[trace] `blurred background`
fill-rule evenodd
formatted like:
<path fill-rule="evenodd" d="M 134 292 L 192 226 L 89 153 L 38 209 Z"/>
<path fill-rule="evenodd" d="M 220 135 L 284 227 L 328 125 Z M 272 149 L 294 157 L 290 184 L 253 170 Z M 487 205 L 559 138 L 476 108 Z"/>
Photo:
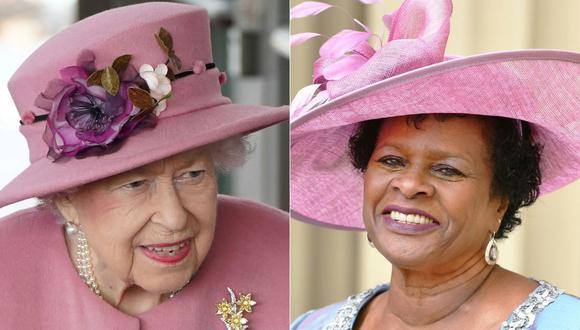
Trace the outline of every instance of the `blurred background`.
<path fill-rule="evenodd" d="M 176 2 L 197 4 L 207 8 L 210 15 L 214 61 L 220 70 L 227 73 L 228 81 L 222 88 L 223 94 L 231 98 L 234 103 L 259 104 L 274 106 L 288 104 L 289 96 L 288 0 L 189 0 Z M 28 151 L 25 140 L 18 132 L 20 119 L 6 87 L 7 81 L 23 61 L 43 42 L 75 21 L 108 9 L 148 1 L 110 0 L 98 1 L 80 0 L 0 0 L 0 62 L 2 66 L 0 73 L 0 140 L 2 151 L 0 158 L 0 188 L 5 185 L 28 165 Z M 282 123 L 249 136 L 256 148 L 244 167 L 219 178 L 220 192 L 248 198 L 266 203 L 282 209 L 288 210 L 288 123 Z M 0 217 L 37 203 L 33 199 L 0 208 Z"/>
<path fill-rule="evenodd" d="M 580 52 L 580 0 L 455 0 L 447 54 L 468 55 L 494 51 L 527 48 L 556 48 Z M 369 247 L 365 233 L 340 231 L 292 221 L 291 230 L 291 269 L 292 319 L 312 308 L 318 308 L 343 299 L 350 295 L 390 280 L 390 263 L 375 250 Z M 500 256 L 499 265 L 529 277 L 546 280 L 572 294 L 580 295 L 580 180 L 555 192 L 542 197 L 531 207 L 522 211 L 524 222 L 508 238 L 499 244 Z M 344 11 L 335 8 L 328 10 L 317 16 L 292 20 L 291 33 L 316 32 L 329 36 L 345 28 L 353 29 L 352 18 Z M 291 50 L 291 97 L 295 95 L 299 89 L 311 83 L 312 63 L 318 56 L 318 48 L 326 39 L 314 39 Z M 402 0 L 385 0 L 382 4 L 364 5 L 355 0 L 330 0 L 325 2 L 344 8 L 354 17 L 366 24 L 378 35 L 383 35 L 384 29 L 381 17 L 399 7 Z M 291 7 L 304 1 L 291 0 Z"/>

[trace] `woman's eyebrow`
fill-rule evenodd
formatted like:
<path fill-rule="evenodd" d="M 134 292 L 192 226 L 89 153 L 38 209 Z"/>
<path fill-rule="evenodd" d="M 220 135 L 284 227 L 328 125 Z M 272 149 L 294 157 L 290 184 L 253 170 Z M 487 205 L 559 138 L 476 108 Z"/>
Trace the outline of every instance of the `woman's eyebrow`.
<path fill-rule="evenodd" d="M 441 159 L 457 159 L 466 161 L 470 163 L 474 162 L 471 156 L 465 153 L 450 152 L 450 151 L 439 149 L 437 148 L 433 148 L 429 150 L 429 155 L 434 158 Z"/>
<path fill-rule="evenodd" d="M 473 159 L 469 154 L 465 153 L 460 153 L 442 149 L 436 146 L 429 145 L 427 151 L 427 153 L 430 158 L 439 159 L 457 159 L 466 161 L 471 163 L 475 163 Z M 408 152 L 411 148 L 410 146 L 404 143 L 398 142 L 387 142 L 377 145 L 377 150 L 385 150 L 392 149 L 403 153 Z"/>

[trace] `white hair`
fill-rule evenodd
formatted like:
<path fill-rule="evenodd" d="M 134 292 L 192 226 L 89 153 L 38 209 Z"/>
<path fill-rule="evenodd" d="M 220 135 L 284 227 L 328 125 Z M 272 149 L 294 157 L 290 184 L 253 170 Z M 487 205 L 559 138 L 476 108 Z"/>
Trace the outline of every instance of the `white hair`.
<path fill-rule="evenodd" d="M 205 147 L 209 152 L 215 166 L 219 171 L 226 172 L 233 170 L 234 168 L 241 167 L 246 161 L 249 154 L 253 151 L 254 147 L 247 139 L 245 136 L 237 135 L 226 139 L 215 142 Z"/>

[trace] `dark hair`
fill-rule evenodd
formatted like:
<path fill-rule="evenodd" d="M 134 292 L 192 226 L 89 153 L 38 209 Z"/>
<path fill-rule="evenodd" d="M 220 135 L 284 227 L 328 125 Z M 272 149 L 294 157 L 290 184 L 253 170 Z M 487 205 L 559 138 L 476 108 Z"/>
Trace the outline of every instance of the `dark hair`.
<path fill-rule="evenodd" d="M 508 118 L 484 116 L 455 114 L 434 114 L 435 120 L 442 121 L 452 117 L 461 117 L 472 116 L 481 119 L 486 126 L 485 135 L 489 148 L 493 174 L 492 183 L 492 194 L 502 197 L 507 197 L 509 204 L 495 235 L 497 239 L 506 238 L 508 233 L 522 223 L 518 212 L 520 208 L 533 204 L 539 195 L 539 187 L 541 183 L 541 174 L 539 164 L 542 147 L 533 140 L 529 123 Z M 374 150 L 382 120 L 378 119 L 369 121 L 361 122 L 355 132 L 350 138 L 349 145 L 351 161 L 354 167 L 362 172 L 366 171 L 367 165 Z M 407 125 L 413 125 L 417 128 L 430 115 L 422 114 L 407 117 Z"/>

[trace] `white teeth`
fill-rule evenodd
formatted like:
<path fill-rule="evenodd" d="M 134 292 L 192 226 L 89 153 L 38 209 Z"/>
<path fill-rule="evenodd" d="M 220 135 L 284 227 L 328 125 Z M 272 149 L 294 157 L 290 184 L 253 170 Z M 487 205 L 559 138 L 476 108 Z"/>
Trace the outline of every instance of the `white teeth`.
<path fill-rule="evenodd" d="M 390 216 L 392 219 L 398 222 L 414 224 L 429 224 L 434 222 L 433 220 L 422 215 L 416 214 L 406 214 L 396 211 L 391 211 Z"/>
<path fill-rule="evenodd" d="M 165 247 L 149 247 L 151 246 L 146 247 L 148 250 L 162 255 L 168 255 L 173 256 L 183 248 L 187 244 L 183 243 L 181 243 L 178 245 L 171 246 Z"/>

